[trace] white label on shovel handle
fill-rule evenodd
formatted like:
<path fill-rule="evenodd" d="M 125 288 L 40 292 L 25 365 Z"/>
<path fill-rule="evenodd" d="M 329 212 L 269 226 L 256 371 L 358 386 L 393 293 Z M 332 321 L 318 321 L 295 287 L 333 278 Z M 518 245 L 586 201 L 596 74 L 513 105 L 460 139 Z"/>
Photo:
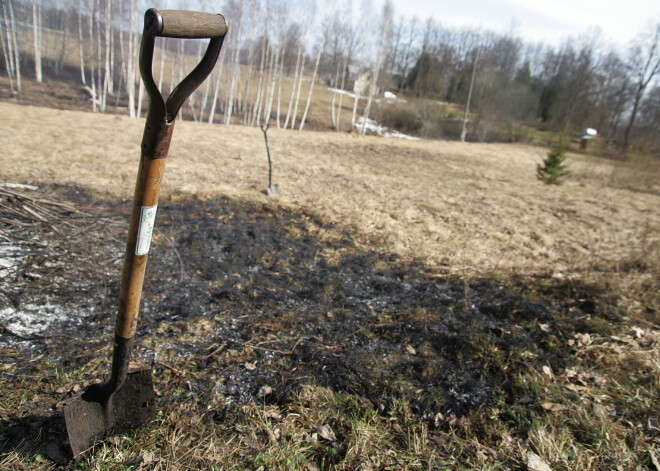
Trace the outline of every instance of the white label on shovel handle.
<path fill-rule="evenodd" d="M 141 212 L 136 245 L 136 256 L 145 255 L 149 252 L 150 243 L 152 236 L 155 218 L 157 209 L 157 205 L 152 206 L 144 206 L 141 208 Z"/>

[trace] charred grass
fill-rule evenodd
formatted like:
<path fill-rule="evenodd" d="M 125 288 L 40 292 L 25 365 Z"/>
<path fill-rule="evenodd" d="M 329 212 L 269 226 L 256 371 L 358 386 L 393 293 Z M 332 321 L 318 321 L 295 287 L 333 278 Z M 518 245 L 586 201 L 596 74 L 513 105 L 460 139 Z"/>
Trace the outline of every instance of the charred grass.
<path fill-rule="evenodd" d="M 12 244 L 15 263 L 3 272 L 0 384 L 0 466 L 4 469 L 53 469 L 57 462 L 70 469 L 198 470 L 215 469 L 524 469 L 536 454 L 555 470 L 657 469 L 660 428 L 658 421 L 660 376 L 657 313 L 632 306 L 614 287 L 543 275 L 506 278 L 448 278 L 420 262 L 404 260 L 394 253 L 361 250 L 349 231 L 305 210 L 285 209 L 275 202 L 259 203 L 224 197 L 175 199 L 161 204 L 145 283 L 135 360 L 152 367 L 159 409 L 157 420 L 131 433 L 109 438 L 77 462 L 68 462 L 61 403 L 86 384 L 102 380 L 108 371 L 119 275 L 130 202 L 96 200 L 74 187 L 51 187 L 38 193 L 44 199 L 75 207 L 76 211 L 60 209 L 56 219 L 22 220 L 2 226 L 3 243 Z M 27 334 L 15 320 L 25 313 L 56 313 L 66 311 Z M 20 209 L 21 201 L 8 199 L 3 204 Z M 642 265 L 628 269 L 648 274 Z"/>

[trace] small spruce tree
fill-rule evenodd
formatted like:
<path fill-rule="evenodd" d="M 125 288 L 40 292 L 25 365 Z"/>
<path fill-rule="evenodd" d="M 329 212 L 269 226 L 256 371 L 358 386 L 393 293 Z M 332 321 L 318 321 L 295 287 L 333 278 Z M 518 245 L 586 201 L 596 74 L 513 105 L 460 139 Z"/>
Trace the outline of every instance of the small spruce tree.
<path fill-rule="evenodd" d="M 538 179 L 543 181 L 547 184 L 560 184 L 562 178 L 570 174 L 570 171 L 568 171 L 566 165 L 563 164 L 566 158 L 567 144 L 560 139 L 549 153 L 547 158 L 542 163 L 537 165 L 537 175 Z"/>

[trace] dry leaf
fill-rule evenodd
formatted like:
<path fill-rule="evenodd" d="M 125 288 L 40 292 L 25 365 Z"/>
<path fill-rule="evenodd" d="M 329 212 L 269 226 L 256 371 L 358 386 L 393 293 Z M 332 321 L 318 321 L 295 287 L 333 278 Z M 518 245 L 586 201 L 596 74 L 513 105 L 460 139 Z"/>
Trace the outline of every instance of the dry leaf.
<path fill-rule="evenodd" d="M 244 365 L 244 366 L 248 371 L 252 371 L 256 370 L 257 367 L 256 366 L 254 363 L 246 362 Z"/>
<path fill-rule="evenodd" d="M 411 355 L 416 355 L 417 352 L 416 352 L 415 348 L 410 345 L 409 345 L 407 346 L 406 347 L 406 351 Z"/>
<path fill-rule="evenodd" d="M 337 440 L 335 435 L 333 431 L 329 425 L 324 425 L 322 426 L 317 428 L 316 430 L 320 437 L 328 441 L 334 442 Z"/>
<path fill-rule="evenodd" d="M 283 416 L 282 415 L 277 409 L 272 409 L 265 411 L 264 416 L 265 418 L 270 419 L 277 421 L 281 420 Z"/>
<path fill-rule="evenodd" d="M 543 373 L 547 375 L 548 377 L 553 378 L 554 378 L 554 374 L 552 370 L 549 365 L 544 365 L 542 368 Z"/>
<path fill-rule="evenodd" d="M 649 450 L 649 453 L 651 460 L 657 471 L 660 471 L 660 463 L 653 450 Z"/>
<path fill-rule="evenodd" d="M 142 463 L 147 464 L 151 463 L 155 460 L 154 455 L 152 452 L 146 451 L 148 452 L 144 452 L 142 456 Z"/>
<path fill-rule="evenodd" d="M 549 465 L 538 455 L 530 451 L 526 455 L 527 467 L 529 471 L 552 471 Z"/>
<path fill-rule="evenodd" d="M 601 419 L 605 419 L 607 416 L 607 412 L 605 408 L 600 404 L 598 403 L 594 403 L 592 409 L 595 416 Z"/>
<path fill-rule="evenodd" d="M 549 402 L 545 402 L 541 404 L 541 407 L 545 410 L 553 412 L 562 412 L 568 410 L 568 407 L 565 406 L 561 404 L 553 403 Z"/>
<path fill-rule="evenodd" d="M 305 470 L 306 471 L 320 471 L 318 467 L 314 464 L 309 462 L 307 463 L 306 463 L 304 468 Z"/>

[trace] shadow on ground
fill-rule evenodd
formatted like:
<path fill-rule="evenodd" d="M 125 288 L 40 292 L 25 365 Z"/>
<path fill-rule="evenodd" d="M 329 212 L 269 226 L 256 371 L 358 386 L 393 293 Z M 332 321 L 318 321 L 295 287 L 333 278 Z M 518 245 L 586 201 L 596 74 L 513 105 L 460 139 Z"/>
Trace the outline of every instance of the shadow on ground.
<path fill-rule="evenodd" d="M 569 289 L 544 279 L 545 295 L 526 283 L 501 280 L 447 282 L 422 264 L 402 261 L 394 254 L 358 251 L 350 235 L 308 213 L 283 209 L 276 202 L 257 204 L 222 198 L 205 201 L 161 201 L 145 282 L 136 356 L 154 367 L 161 408 L 185 393 L 205 409 L 218 410 L 253 400 L 282 404 L 305 383 L 356 394 L 382 411 L 404 400 L 422 420 L 430 420 L 438 413 L 458 416 L 496 399 L 507 404 L 519 400 L 517 378 L 531 368 L 561 370 L 572 357 L 565 340 L 577 331 L 590 332 L 600 324 L 584 320 L 598 311 L 600 295 L 574 285 Z M 3 413 L 0 432 L 4 449 L 18 446 L 21 438 L 53 428 L 47 410 L 73 392 L 56 388 L 68 374 L 71 382 L 96 381 L 106 372 L 130 202 L 117 203 L 95 202 L 72 187 L 50 189 L 49 198 L 75 203 L 81 210 L 55 222 L 41 221 L 5 228 L 6 238 L 19 249 L 20 265 L 4 275 L 0 308 L 4 314 L 0 343 L 6 359 L 1 373 Z M 48 313 L 41 325 L 32 319 L 36 313 Z M 556 297 L 557 292 L 566 289 L 567 297 Z"/>

